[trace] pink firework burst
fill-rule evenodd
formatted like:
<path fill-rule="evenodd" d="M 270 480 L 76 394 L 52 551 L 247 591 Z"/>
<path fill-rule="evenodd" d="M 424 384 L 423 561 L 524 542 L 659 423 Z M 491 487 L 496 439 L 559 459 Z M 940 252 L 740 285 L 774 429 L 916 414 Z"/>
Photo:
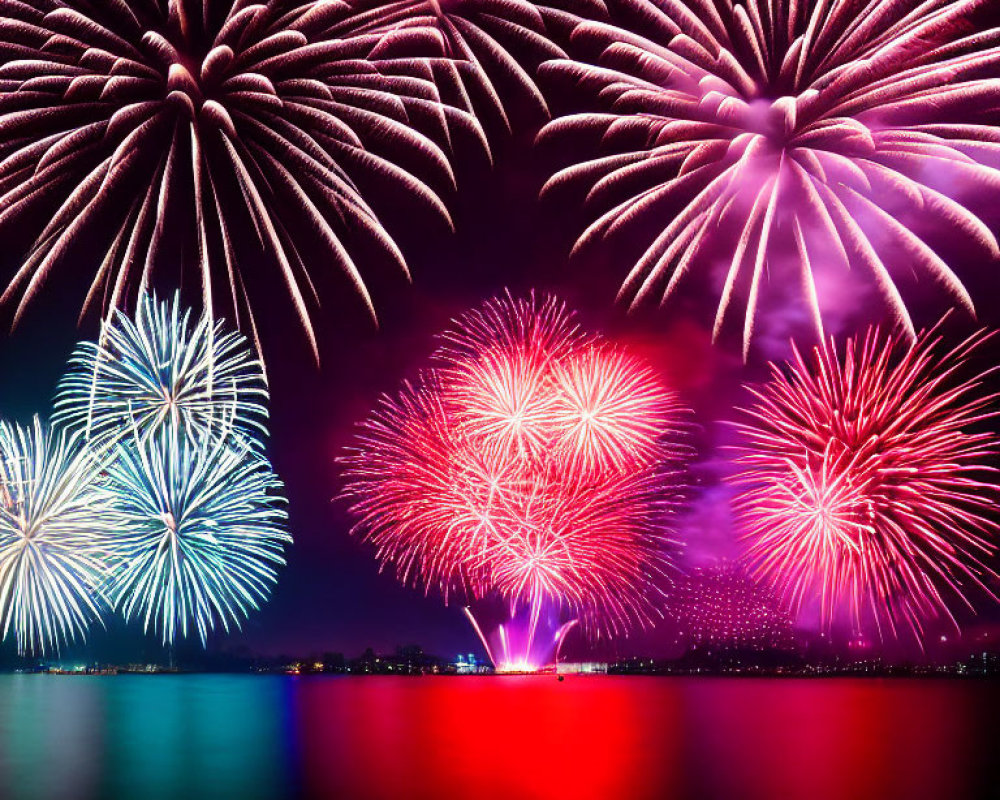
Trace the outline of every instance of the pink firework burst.
<path fill-rule="evenodd" d="M 947 596 L 969 605 L 971 589 L 986 590 L 996 575 L 987 564 L 995 549 L 997 489 L 993 480 L 997 438 L 980 427 L 995 414 L 995 397 L 982 391 L 983 374 L 958 377 L 971 369 L 967 360 L 989 337 L 978 333 L 949 350 L 935 330 L 922 334 L 912 346 L 872 329 L 862 340 L 849 339 L 842 353 L 831 343 L 816 349 L 810 361 L 796 352 L 794 362 L 783 368 L 772 364 L 773 380 L 754 391 L 756 401 L 739 427 L 741 433 L 738 508 L 744 521 L 749 561 L 756 575 L 772 583 L 796 611 L 817 603 L 825 626 L 844 614 L 857 629 L 870 620 L 896 636 L 901 625 L 919 635 L 926 619 L 950 616 Z"/>
<path fill-rule="evenodd" d="M 573 33 L 577 49 L 593 60 L 554 60 L 541 66 L 544 73 L 579 83 L 596 98 L 596 109 L 555 119 L 541 132 L 544 139 L 575 133 L 600 136 L 602 150 L 554 175 L 545 190 L 565 184 L 583 185 L 599 216 L 578 239 L 576 247 L 626 231 L 643 238 L 650 225 L 655 230 L 619 292 L 636 304 L 656 295 L 666 302 L 690 274 L 701 272 L 720 296 L 714 323 L 717 336 L 738 297 L 744 302 L 743 341 L 746 352 L 768 273 L 799 293 L 822 341 L 823 317 L 836 301 L 825 296 L 824 284 L 845 282 L 848 268 L 867 276 L 910 338 L 915 332 L 899 287 L 897 262 L 930 278 L 960 306 L 972 310 L 972 301 L 961 280 L 938 252 L 949 238 L 963 237 L 992 260 L 999 253 L 996 237 L 968 200 L 995 193 L 1000 185 L 1000 93 L 995 77 L 1000 57 L 1000 31 L 985 18 L 987 4 L 976 0 L 765 0 L 761 2 L 706 0 L 622 0 L 614 5 L 619 25 L 585 21 Z"/>
<path fill-rule="evenodd" d="M 499 596 L 509 602 L 512 618 L 518 607 L 530 607 L 527 636 L 520 639 L 521 655 L 495 659 L 530 663 L 535 629 L 544 610 L 565 609 L 591 633 L 612 635 L 649 620 L 658 607 L 654 583 L 670 563 L 668 517 L 680 498 L 680 467 L 686 453 L 682 440 L 686 422 L 679 404 L 648 365 L 607 343 L 581 335 L 565 307 L 551 299 L 531 299 L 500 298 L 463 317 L 444 337 L 433 368 L 393 397 L 385 397 L 361 429 L 357 444 L 347 458 L 347 492 L 359 531 L 374 545 L 380 562 L 394 565 L 399 579 L 475 600 Z"/>

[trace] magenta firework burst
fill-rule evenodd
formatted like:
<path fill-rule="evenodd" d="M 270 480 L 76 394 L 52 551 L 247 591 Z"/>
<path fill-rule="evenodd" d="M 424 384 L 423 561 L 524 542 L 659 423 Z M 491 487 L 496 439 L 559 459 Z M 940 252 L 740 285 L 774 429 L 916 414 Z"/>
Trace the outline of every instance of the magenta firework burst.
<path fill-rule="evenodd" d="M 581 84 L 597 98 L 593 109 L 555 119 L 542 131 L 545 138 L 577 133 L 603 144 L 598 153 L 555 174 L 546 190 L 565 184 L 584 185 L 598 218 L 578 238 L 576 247 L 628 230 L 646 247 L 619 293 L 636 303 L 651 297 L 670 298 L 685 279 L 698 271 L 720 296 L 714 325 L 718 335 L 731 308 L 743 303 L 743 346 L 748 348 L 767 276 L 800 295 L 821 338 L 823 314 L 836 302 L 823 287 L 848 280 L 848 268 L 866 276 L 911 339 L 915 334 L 898 280 L 912 269 L 934 282 L 960 306 L 971 310 L 972 301 L 959 277 L 941 256 L 942 230 L 964 238 L 989 258 L 997 257 L 998 245 L 973 198 L 1000 186 L 1000 94 L 995 77 L 1000 55 L 1000 31 L 981 18 L 987 4 L 974 0 L 829 0 L 733 0 L 622 0 L 615 4 L 617 26 L 594 21 L 581 24 L 573 34 L 581 60 L 556 60 L 541 66 L 545 73 Z"/>
<path fill-rule="evenodd" d="M 936 330 L 923 333 L 912 346 L 872 329 L 863 339 L 849 339 L 842 352 L 831 343 L 816 349 L 810 359 L 796 353 L 794 362 L 785 367 L 772 365 L 772 381 L 753 391 L 756 399 L 741 430 L 738 507 L 744 522 L 749 561 L 756 574 L 772 583 L 796 611 L 815 601 L 825 625 L 844 618 L 856 627 L 874 621 L 880 630 L 896 635 L 900 626 L 919 634 L 926 619 L 950 615 L 948 598 L 968 603 L 974 588 L 986 589 L 995 576 L 986 563 L 996 547 L 997 523 L 993 512 L 998 494 L 992 479 L 998 439 L 981 425 L 995 414 L 995 397 L 982 391 L 983 374 L 959 377 L 970 369 L 969 356 L 989 338 L 979 333 L 948 350 Z"/>
<path fill-rule="evenodd" d="M 252 292 L 263 285 L 239 268 L 247 252 L 271 262 L 311 341 L 317 293 L 335 270 L 371 305 L 354 251 L 378 252 L 405 271 L 404 258 L 362 188 L 389 182 L 406 198 L 449 220 L 439 193 L 454 183 L 446 149 L 450 131 L 466 130 L 482 140 L 480 126 L 468 112 L 441 101 L 433 69 L 445 56 L 437 26 L 405 17 L 405 2 L 394 16 L 375 14 L 362 3 L 283 0 L 249 3 L 232 0 L 40 0 L 34 3 L 4 2 L 0 12 L 0 231 L 44 220 L 27 259 L 5 291 L 3 300 L 19 299 L 18 313 L 84 236 L 99 253 L 84 310 L 94 303 L 120 304 L 168 264 L 174 270 L 189 252 L 209 309 L 213 299 L 253 318 Z"/>
<path fill-rule="evenodd" d="M 618 633 L 656 613 L 655 582 L 670 562 L 667 516 L 679 499 L 684 413 L 649 365 L 624 350 L 580 333 L 565 306 L 552 300 L 502 298 L 461 318 L 445 337 L 434 367 L 394 396 L 386 396 L 363 426 L 356 446 L 347 459 L 347 495 L 360 532 L 376 546 L 379 561 L 394 566 L 400 580 L 473 600 L 499 596 L 510 603 L 512 618 L 519 606 L 531 608 L 522 653 L 493 660 L 530 664 L 533 633 L 544 609 L 564 609 L 594 635 Z"/>

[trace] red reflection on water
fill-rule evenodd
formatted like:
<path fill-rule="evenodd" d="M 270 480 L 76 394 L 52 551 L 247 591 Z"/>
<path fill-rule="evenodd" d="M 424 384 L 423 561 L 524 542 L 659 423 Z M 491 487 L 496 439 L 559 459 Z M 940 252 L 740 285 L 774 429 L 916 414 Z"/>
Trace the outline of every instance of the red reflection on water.
<path fill-rule="evenodd" d="M 770 800 L 781 798 L 808 798 L 812 800 L 878 800 L 973 797 L 975 775 L 969 754 L 980 747 L 963 727 L 970 710 L 954 703 L 965 695 L 955 693 L 956 685 L 886 680 L 819 680 L 811 681 L 755 680 L 719 681 L 707 679 L 693 683 L 688 690 L 688 737 L 704 796 Z"/>
<path fill-rule="evenodd" d="M 573 797 L 579 800 L 654 797 L 649 770 L 669 771 L 679 752 L 681 730 L 656 737 L 656 750 L 650 750 L 636 695 L 622 693 L 617 679 L 591 680 L 569 678 L 561 684 L 552 676 L 511 676 L 500 678 L 355 679 L 303 682 L 298 696 L 305 789 L 310 796 L 427 798 L 452 797 L 498 798 Z M 677 709 L 663 708 L 670 717 Z"/>
<path fill-rule="evenodd" d="M 918 800 L 977 796 L 975 782 L 983 779 L 992 745 L 980 719 L 983 687 L 942 682 L 904 681 L 605 678 L 570 677 L 561 683 L 551 676 L 486 678 L 363 678 L 306 680 L 296 683 L 294 715 L 297 719 L 303 793 L 309 797 L 380 798 L 573 798 L 577 800 L 628 798 L 779 800 Z"/>

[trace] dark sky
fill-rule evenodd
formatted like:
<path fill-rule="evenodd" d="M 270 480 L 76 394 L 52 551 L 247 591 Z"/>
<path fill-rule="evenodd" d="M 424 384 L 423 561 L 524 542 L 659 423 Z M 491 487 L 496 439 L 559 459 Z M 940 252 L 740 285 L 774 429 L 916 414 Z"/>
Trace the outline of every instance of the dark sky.
<path fill-rule="evenodd" d="M 529 147 L 540 119 L 515 111 L 516 136 L 494 131 L 495 166 L 491 169 L 479 152 L 460 143 L 456 160 L 459 191 L 447 198 L 458 230 L 453 234 L 435 219 L 411 214 L 412 204 L 383 191 L 370 198 L 407 256 L 413 275 L 412 285 L 375 264 L 369 265 L 381 327 L 375 329 L 354 297 L 342 291 L 326 294 L 318 322 L 321 364 L 317 367 L 281 293 L 266 307 L 258 303 L 272 394 L 272 461 L 287 487 L 294 543 L 270 603 L 247 622 L 243 633 L 214 637 L 213 646 L 247 646 L 260 652 L 358 652 L 369 645 L 381 650 L 416 641 L 432 652 L 447 654 L 480 648 L 459 607 L 445 608 L 439 597 L 399 586 L 391 575 L 380 575 L 371 551 L 351 536 L 342 504 L 332 501 L 341 487 L 336 458 L 380 392 L 390 390 L 420 367 L 433 347 L 433 335 L 458 313 L 505 288 L 554 290 L 579 311 L 586 324 L 632 344 L 653 360 L 698 415 L 703 464 L 695 470 L 700 485 L 688 527 L 693 537 L 692 558 L 732 550 L 724 494 L 716 487 L 712 445 L 721 438 L 719 421 L 732 418 L 741 382 L 762 377 L 764 356 L 784 355 L 785 329 L 767 336 L 745 366 L 740 357 L 737 325 L 714 348 L 708 340 L 715 299 L 685 296 L 666 309 L 629 316 L 612 302 L 629 257 L 629 248 L 596 248 L 569 262 L 567 252 L 586 222 L 577 196 L 536 199 L 545 176 L 568 160 L 566 152 Z M 96 333 L 94 319 L 75 324 L 83 292 L 71 276 L 50 283 L 14 333 L 0 339 L 0 409 L 6 416 L 26 421 L 32 413 L 45 414 L 63 364 L 76 340 Z M 1000 308 L 988 300 L 997 293 L 996 265 L 961 263 L 961 244 L 957 242 L 959 272 L 980 304 L 983 322 L 1000 325 Z M 618 644 L 618 653 L 664 652 L 672 633 L 665 628 Z M 917 325 L 932 323 L 945 308 L 941 294 L 917 291 L 912 297 Z M 66 265 L 87 280 L 100 256 L 83 244 Z M 5 242 L 0 257 L 3 277 L 12 274 L 22 243 Z M 866 298 L 845 298 L 848 317 L 878 318 Z M 117 639 L 136 649 L 138 638 L 115 631 Z M 9 328 L 9 309 L 0 320 L 4 332 Z M 271 268 L 247 262 L 245 270 Z M 556 108 L 572 101 L 556 97 Z"/>

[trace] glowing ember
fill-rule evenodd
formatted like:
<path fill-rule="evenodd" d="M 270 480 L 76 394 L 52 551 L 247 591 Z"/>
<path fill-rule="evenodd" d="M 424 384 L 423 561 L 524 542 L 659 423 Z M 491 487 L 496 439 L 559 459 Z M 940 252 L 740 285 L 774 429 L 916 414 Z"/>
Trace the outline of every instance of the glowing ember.
<path fill-rule="evenodd" d="M 791 617 L 777 598 L 765 587 L 754 582 L 736 565 L 724 563 L 711 568 L 698 568 L 677 581 L 670 593 L 668 613 L 677 625 L 682 640 L 688 645 L 699 648 L 761 651 L 791 649 L 795 643 Z"/>

